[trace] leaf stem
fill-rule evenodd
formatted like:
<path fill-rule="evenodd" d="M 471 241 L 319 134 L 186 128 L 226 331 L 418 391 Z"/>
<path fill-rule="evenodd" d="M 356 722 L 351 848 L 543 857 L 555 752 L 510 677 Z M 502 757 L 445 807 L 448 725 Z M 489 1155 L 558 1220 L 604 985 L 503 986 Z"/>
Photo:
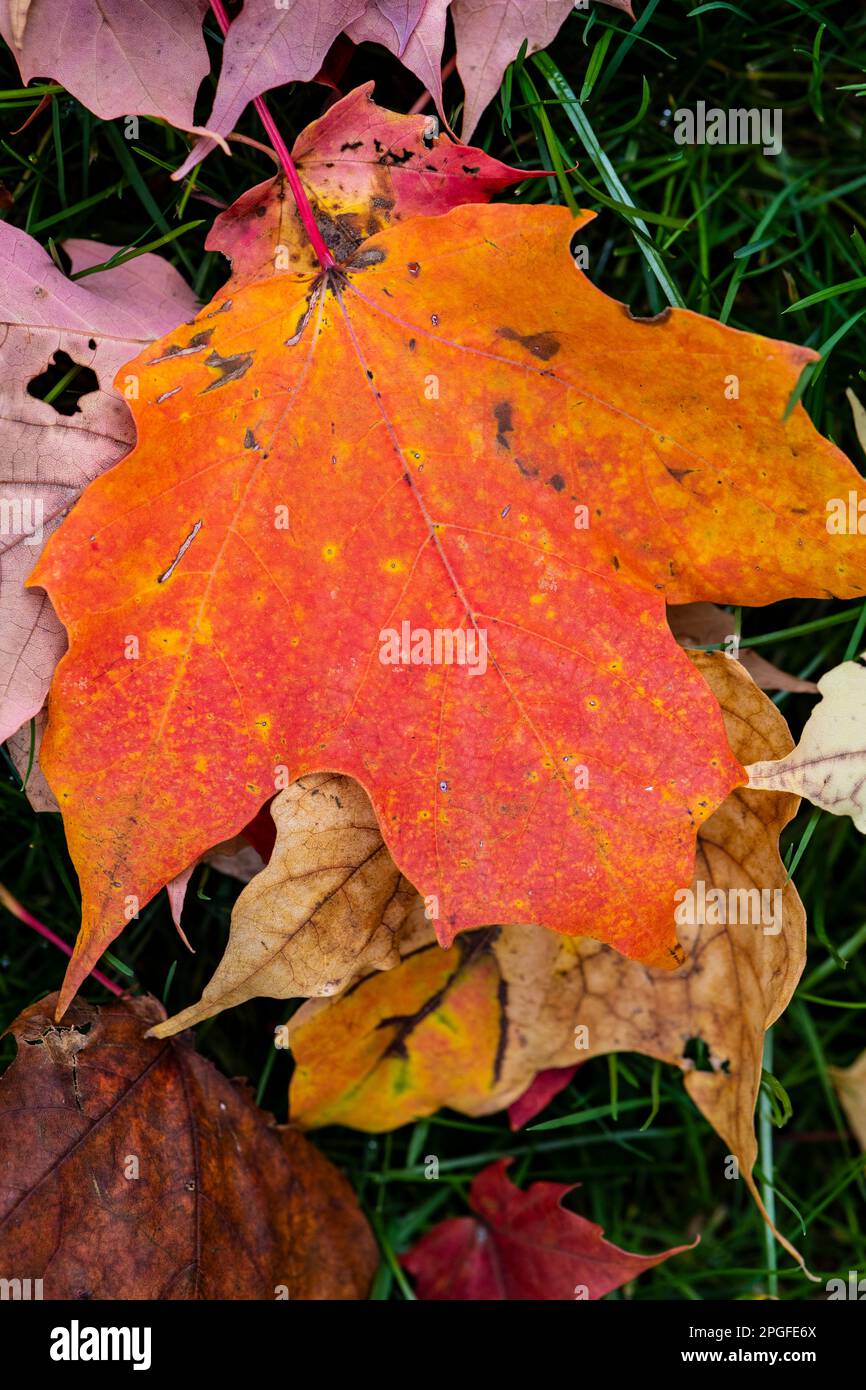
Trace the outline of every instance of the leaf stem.
<path fill-rule="evenodd" d="M 260 119 L 277 155 L 297 206 L 302 223 L 317 257 L 324 270 L 328 270 L 336 264 L 335 258 L 326 245 L 316 221 L 309 201 L 290 153 L 262 96 L 257 96 L 253 101 Z M 210 0 L 210 5 L 224 37 L 228 34 L 229 20 L 222 0 Z"/>
<path fill-rule="evenodd" d="M 0 883 L 0 902 L 13 916 L 33 929 L 57 947 L 68 957 L 72 957 L 72 950 L 56 933 L 33 916 L 4 886 Z M 121 997 L 128 992 L 98 970 L 94 968 L 90 973 L 95 980 L 116 996 Z"/>
<path fill-rule="evenodd" d="M 776 1195 L 774 1185 L 774 1158 L 771 1102 L 766 1089 L 762 1087 L 759 1092 L 759 1133 L 761 1180 L 761 1196 L 767 1213 L 768 1221 L 764 1228 L 765 1247 L 768 1267 L 768 1294 L 774 1298 L 778 1297 L 778 1265 L 776 1244 L 774 1236 L 776 1221 Z M 773 1041 L 772 1028 L 768 1028 L 764 1036 L 763 1069 L 771 1073 L 773 1064 Z"/>

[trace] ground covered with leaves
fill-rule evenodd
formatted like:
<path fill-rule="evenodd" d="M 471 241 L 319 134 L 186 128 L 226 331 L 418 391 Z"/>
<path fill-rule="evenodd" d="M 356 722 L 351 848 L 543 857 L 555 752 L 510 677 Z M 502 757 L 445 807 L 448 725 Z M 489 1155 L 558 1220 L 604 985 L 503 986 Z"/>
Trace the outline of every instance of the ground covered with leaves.
<path fill-rule="evenodd" d="M 735 328 L 807 345 L 821 354 L 802 380 L 802 401 L 818 430 L 864 468 L 848 392 L 866 402 L 866 329 L 859 301 L 866 279 L 862 105 L 866 87 L 866 18 L 835 2 L 708 5 L 647 0 L 634 23 L 612 8 L 573 12 L 546 53 L 517 60 L 472 139 L 493 157 L 545 178 L 527 179 L 506 194 L 511 202 L 592 209 L 597 218 L 582 231 L 591 282 L 642 317 L 679 304 Z M 467 1215 L 470 1184 L 490 1164 L 510 1158 L 508 1177 L 521 1188 L 538 1181 L 583 1185 L 563 1200 L 628 1251 L 658 1252 L 701 1237 L 694 1250 L 656 1264 L 609 1298 L 805 1298 L 815 1290 L 773 1239 L 744 1183 L 725 1176 L 727 1147 L 695 1106 L 678 1069 L 629 1051 L 594 1057 L 524 1129 L 512 1130 L 505 1112 L 473 1119 L 446 1109 L 382 1136 L 328 1124 L 314 1141 L 348 1177 L 373 1228 L 382 1255 L 372 1294 L 379 1299 L 416 1296 L 400 1257 L 438 1221 Z M 866 848 L 853 823 L 804 804 L 781 834 L 781 857 L 807 911 L 809 959 L 791 1005 L 767 1035 L 756 1124 L 759 1146 L 755 1177 L 765 1207 L 822 1281 L 866 1266 L 863 1157 L 833 1087 L 832 1068 L 848 1067 L 863 1050 L 866 989 Z M 180 183 L 170 181 L 189 145 L 170 125 L 144 118 L 131 140 L 121 120 L 100 120 L 57 85 L 35 83 L 25 90 L 8 51 L 0 65 L 1 169 L 4 218 L 48 247 L 66 269 L 61 241 L 81 237 L 165 256 L 205 305 L 226 283 L 226 261 L 203 245 L 217 212 L 273 173 L 273 163 L 256 145 L 234 142 L 230 161 L 218 150 Z M 185 950 L 161 892 L 102 957 L 101 969 L 118 983 L 150 992 L 173 1014 L 201 997 L 223 954 L 239 884 L 210 866 L 196 868 L 188 891 L 182 926 L 196 953 Z M 18 902 L 72 946 L 82 907 L 59 815 L 33 812 L 10 760 L 2 782 L 0 880 Z M 863 650 L 866 609 L 861 601 L 797 600 L 730 611 L 730 625 L 748 649 L 807 682 Z M 257 998 L 205 1019 L 195 1031 L 196 1048 L 228 1077 L 248 1077 L 259 1105 L 285 1121 L 292 1052 L 273 1045 L 297 1004 Z M 6 910 L 0 916 L 0 1026 L 59 986 L 64 959 L 56 949 Z M 675 144 L 672 113 L 699 100 L 713 106 L 781 109 L 785 144 L 777 158 L 755 148 Z M 373 78 L 379 104 L 405 113 L 422 94 L 419 82 L 381 49 L 366 45 L 347 52 L 338 80 L 342 94 Z M 289 143 L 331 100 L 326 88 L 308 82 L 270 93 L 268 106 Z M 39 392 L 59 410 L 74 410 L 83 382 L 61 366 Z M 814 704 L 813 695 L 783 690 L 772 696 L 796 740 Z M 710 1071 L 705 1038 L 694 1036 L 685 1050 L 697 1071 Z M 235 129 L 257 143 L 262 129 L 250 107 Z M 219 68 L 219 26 L 205 21 L 213 72 Z M 214 90 L 207 79 L 196 115 L 204 125 Z M 445 108 L 457 119 L 454 78 L 445 83 Z M 8 1064 L 16 1049 L 7 1035 L 1 1056 Z M 92 979 L 85 997 L 108 998 Z"/>

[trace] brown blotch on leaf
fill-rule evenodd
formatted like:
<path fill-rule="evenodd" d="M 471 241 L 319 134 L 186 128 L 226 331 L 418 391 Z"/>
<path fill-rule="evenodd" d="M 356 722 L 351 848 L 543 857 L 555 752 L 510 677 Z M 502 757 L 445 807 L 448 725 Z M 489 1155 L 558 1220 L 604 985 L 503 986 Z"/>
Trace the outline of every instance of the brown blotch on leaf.
<path fill-rule="evenodd" d="M 661 325 L 667 322 L 671 314 L 671 308 L 667 307 L 654 316 L 643 317 L 632 313 L 628 305 L 621 305 L 620 307 L 625 315 L 630 321 L 650 325 Z"/>
<path fill-rule="evenodd" d="M 502 327 L 497 330 L 497 336 L 518 343 L 534 356 L 544 361 L 548 361 L 559 352 L 561 345 L 557 337 L 550 332 L 522 335 L 510 327 Z"/>
<path fill-rule="evenodd" d="M 220 373 L 218 379 L 212 382 L 198 394 L 206 394 L 212 391 L 239 379 L 248 371 L 253 361 L 254 352 L 236 354 L 224 357 L 215 351 L 205 360 L 205 366 Z"/>
<path fill-rule="evenodd" d="M 493 412 L 497 425 L 496 443 L 506 449 L 510 450 L 510 444 L 506 436 L 514 430 L 512 408 L 510 402 L 505 401 L 497 403 L 494 407 Z"/>
<path fill-rule="evenodd" d="M 174 344 L 170 345 L 161 357 L 149 360 L 148 365 L 156 365 L 176 357 L 182 357 L 195 354 L 208 346 L 214 329 L 208 329 L 195 334 L 185 346 Z"/>
<path fill-rule="evenodd" d="M 696 471 L 692 469 L 676 469 L 669 466 L 665 465 L 666 470 L 678 483 L 682 483 L 685 478 Z"/>
<path fill-rule="evenodd" d="M 380 264 L 386 260 L 387 256 L 386 251 L 380 248 L 371 248 L 369 249 L 363 249 L 354 256 L 351 262 L 351 269 L 356 270 L 365 269 L 375 265 Z"/>

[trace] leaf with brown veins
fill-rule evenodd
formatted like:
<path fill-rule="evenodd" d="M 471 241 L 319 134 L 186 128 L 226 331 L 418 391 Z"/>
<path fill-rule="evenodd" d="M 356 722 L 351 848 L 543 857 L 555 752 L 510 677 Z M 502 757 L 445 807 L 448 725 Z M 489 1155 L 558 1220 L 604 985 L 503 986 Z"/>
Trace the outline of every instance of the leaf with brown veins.
<path fill-rule="evenodd" d="M 12 1026 L 19 1052 L 0 1083 L 0 1270 L 43 1280 L 46 1299 L 364 1299 L 376 1266 L 375 1244 L 347 1180 L 297 1132 L 278 1130 L 238 1084 L 226 1079 L 183 1038 L 167 1042 L 145 1041 L 141 1032 L 164 1014 L 158 1002 L 146 997 L 95 1008 L 77 1000 L 61 1026 L 53 1022 L 55 995 L 27 1008 Z"/>
<path fill-rule="evenodd" d="M 782 908 L 780 918 L 753 925 L 712 924 L 712 912 L 681 912 L 677 925 L 687 962 L 673 973 L 645 967 L 590 939 L 565 938 L 535 926 L 513 925 L 465 934 L 447 954 L 437 946 L 419 908 L 412 914 L 401 942 L 402 964 L 393 971 L 368 976 L 339 999 L 312 1001 L 301 1008 L 288 1025 L 296 1064 L 290 1092 L 292 1118 L 304 1128 L 340 1122 L 366 1131 L 387 1130 L 429 1114 L 444 1105 L 466 1114 L 481 1115 L 501 1110 L 523 1094 L 539 1072 L 616 1051 L 637 1051 L 680 1067 L 688 1093 L 739 1161 L 740 1173 L 766 1217 L 752 1174 L 757 1153 L 753 1117 L 760 1083 L 764 1032 L 788 1005 L 805 960 L 805 914 L 778 854 L 778 834 L 797 812 L 798 798 L 785 794 L 770 796 L 741 788 L 734 791 L 700 830 L 693 891 L 766 890 L 768 909 Z M 788 750 L 793 744 L 784 719 L 737 662 L 721 654 L 692 653 L 692 659 L 719 699 L 732 749 L 743 760 Z M 697 1071 L 684 1051 L 695 1036 L 706 1040 L 712 1071 Z"/>
<path fill-rule="evenodd" d="M 398 871 L 383 842 L 369 798 L 357 783 L 344 776 L 322 773 L 306 776 L 281 793 L 271 806 L 278 837 L 269 863 L 240 894 L 233 910 L 229 942 L 220 965 L 199 1002 L 157 1026 L 152 1035 L 164 1038 L 253 997 L 289 998 L 332 995 L 369 970 L 387 969 L 400 963 L 394 936 L 418 894 Z"/>
<path fill-rule="evenodd" d="M 860 833 L 866 833 L 866 669 L 861 660 L 845 661 L 825 674 L 817 684 L 822 698 L 813 710 L 804 728 L 798 746 L 777 759 L 756 761 L 747 767 L 750 788 L 775 791 L 786 790 L 806 798 L 814 805 L 835 815 L 849 815 Z"/>

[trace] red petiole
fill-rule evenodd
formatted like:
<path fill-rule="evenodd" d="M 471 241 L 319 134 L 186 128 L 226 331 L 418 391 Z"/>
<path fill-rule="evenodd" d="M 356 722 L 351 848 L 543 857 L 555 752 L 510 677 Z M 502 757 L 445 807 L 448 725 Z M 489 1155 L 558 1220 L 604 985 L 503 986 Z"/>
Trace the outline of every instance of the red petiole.
<path fill-rule="evenodd" d="M 263 97 L 259 96 L 254 99 L 255 107 L 279 160 L 297 206 L 302 223 L 317 257 L 323 269 L 327 270 L 336 264 L 335 258 L 327 247 L 316 221 L 309 201 L 290 153 L 267 107 Z M 211 8 L 224 36 L 228 33 L 230 23 L 222 0 L 210 0 Z"/>

